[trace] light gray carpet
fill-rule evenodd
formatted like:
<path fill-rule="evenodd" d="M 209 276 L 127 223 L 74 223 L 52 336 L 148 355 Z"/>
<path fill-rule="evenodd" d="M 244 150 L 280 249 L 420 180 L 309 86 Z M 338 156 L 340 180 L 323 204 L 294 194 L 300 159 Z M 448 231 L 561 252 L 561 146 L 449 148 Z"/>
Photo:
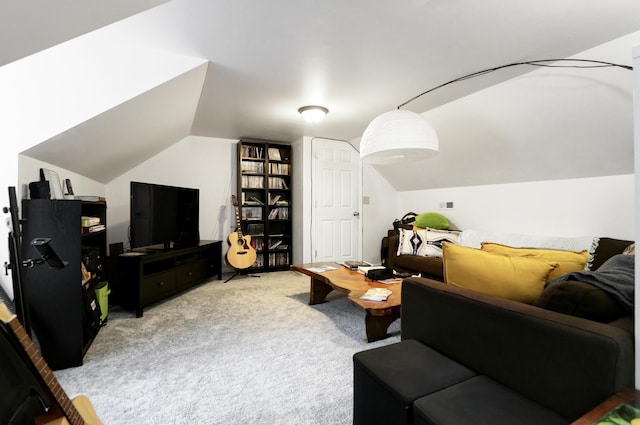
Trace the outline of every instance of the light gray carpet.
<path fill-rule="evenodd" d="M 80 393 L 88 395 L 104 425 L 155 424 L 297 424 L 352 424 L 353 380 L 352 355 L 359 351 L 399 341 L 399 320 L 390 326 L 392 337 L 370 344 L 365 343 L 364 312 L 335 291 L 329 295 L 330 302 L 313 306 L 308 305 L 309 278 L 291 271 L 260 274 L 260 278 L 241 276 L 228 282 L 212 281 L 145 310 L 143 318 L 136 319 L 132 312 L 111 311 L 107 326 L 101 330 L 85 357 L 83 366 L 55 372 L 70 398 Z"/>

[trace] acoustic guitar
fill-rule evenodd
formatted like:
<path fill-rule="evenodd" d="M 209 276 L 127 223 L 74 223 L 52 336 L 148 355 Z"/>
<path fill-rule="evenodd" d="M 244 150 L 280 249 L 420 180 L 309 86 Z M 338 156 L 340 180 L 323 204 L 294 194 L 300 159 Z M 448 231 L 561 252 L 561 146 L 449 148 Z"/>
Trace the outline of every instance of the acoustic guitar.
<path fill-rule="evenodd" d="M 237 199 L 235 195 L 232 195 L 232 202 L 235 208 L 236 224 L 236 231 L 230 234 L 228 238 L 229 248 L 225 257 L 227 264 L 236 269 L 245 269 L 250 267 L 255 263 L 257 256 L 256 251 L 251 244 L 251 235 L 244 235 L 241 228 L 239 207 Z"/>
<path fill-rule="evenodd" d="M 41 425 L 102 425 L 91 403 L 87 397 L 82 395 L 70 400 L 60 385 L 52 372 L 15 315 L 11 314 L 4 303 L 0 302 L 0 331 L 6 333 L 7 337 L 23 359 L 52 402 L 52 406 L 46 414 L 36 418 L 36 424 Z"/>

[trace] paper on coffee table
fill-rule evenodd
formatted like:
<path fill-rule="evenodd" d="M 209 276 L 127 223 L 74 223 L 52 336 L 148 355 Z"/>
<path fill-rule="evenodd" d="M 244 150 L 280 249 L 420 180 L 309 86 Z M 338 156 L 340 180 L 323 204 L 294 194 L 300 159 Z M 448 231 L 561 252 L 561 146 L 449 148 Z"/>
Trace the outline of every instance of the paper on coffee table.
<path fill-rule="evenodd" d="M 384 288 L 371 288 L 363 295 L 359 298 L 366 300 L 375 301 L 386 301 L 388 297 L 392 294 L 391 290 Z"/>

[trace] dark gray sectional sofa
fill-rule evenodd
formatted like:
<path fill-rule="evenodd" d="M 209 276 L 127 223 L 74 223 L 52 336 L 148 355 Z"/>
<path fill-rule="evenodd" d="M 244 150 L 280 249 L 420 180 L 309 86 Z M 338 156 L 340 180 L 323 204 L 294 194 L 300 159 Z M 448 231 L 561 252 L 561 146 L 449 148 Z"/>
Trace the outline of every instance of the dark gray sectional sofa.
<path fill-rule="evenodd" d="M 481 424 L 568 424 L 623 388 L 633 385 L 634 373 L 633 316 L 626 315 L 605 323 L 445 285 L 441 282 L 423 278 L 410 278 L 403 281 L 401 324 L 402 342 L 354 354 L 354 425 L 431 424 L 446 425 Z"/>

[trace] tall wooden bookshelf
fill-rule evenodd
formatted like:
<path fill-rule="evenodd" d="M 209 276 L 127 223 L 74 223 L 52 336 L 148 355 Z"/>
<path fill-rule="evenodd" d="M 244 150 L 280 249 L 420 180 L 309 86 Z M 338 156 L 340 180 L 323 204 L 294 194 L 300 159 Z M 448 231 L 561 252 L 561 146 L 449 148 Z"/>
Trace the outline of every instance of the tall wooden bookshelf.
<path fill-rule="evenodd" d="M 292 200 L 291 196 L 292 154 L 290 145 L 257 140 L 240 140 L 238 144 L 238 171 L 237 192 L 239 200 L 240 221 L 243 233 L 251 236 L 251 244 L 256 249 L 257 259 L 249 271 L 271 271 L 288 269 L 292 260 Z"/>

